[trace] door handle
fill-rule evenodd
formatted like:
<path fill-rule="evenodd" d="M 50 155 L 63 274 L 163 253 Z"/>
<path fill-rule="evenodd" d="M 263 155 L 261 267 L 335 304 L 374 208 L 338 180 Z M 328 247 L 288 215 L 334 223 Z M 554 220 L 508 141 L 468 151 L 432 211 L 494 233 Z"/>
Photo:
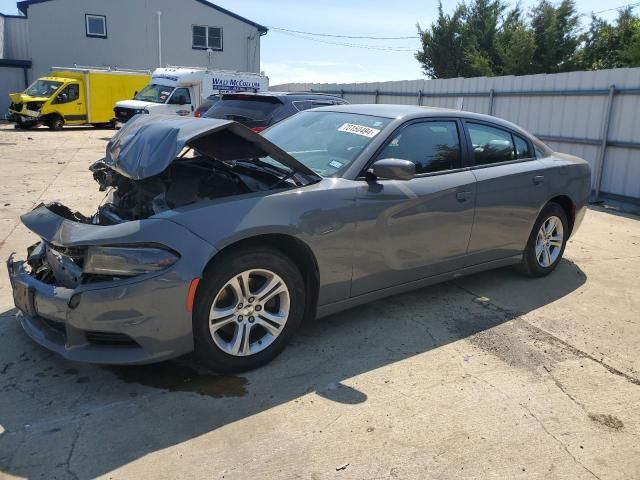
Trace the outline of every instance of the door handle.
<path fill-rule="evenodd" d="M 532 180 L 533 180 L 533 183 L 537 185 L 543 183 L 544 179 L 544 176 L 542 175 L 535 175 Z"/>
<path fill-rule="evenodd" d="M 471 196 L 471 192 L 469 191 L 461 191 L 456 193 L 456 197 L 458 201 L 462 203 L 463 202 L 467 201 Z"/>

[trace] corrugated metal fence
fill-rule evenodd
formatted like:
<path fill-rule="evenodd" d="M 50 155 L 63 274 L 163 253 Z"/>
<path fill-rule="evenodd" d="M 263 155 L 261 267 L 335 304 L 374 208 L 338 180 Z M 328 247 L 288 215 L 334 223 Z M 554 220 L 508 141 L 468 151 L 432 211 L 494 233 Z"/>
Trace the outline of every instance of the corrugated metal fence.
<path fill-rule="evenodd" d="M 273 90 L 322 92 L 341 95 L 351 103 L 392 103 L 453 108 L 494 115 L 511 121 L 532 132 L 556 150 L 576 155 L 588 160 L 592 168 L 592 185 L 594 197 L 614 200 L 625 204 L 640 205 L 640 68 L 523 76 L 485 77 L 463 79 L 402 81 L 352 84 L 288 84 L 272 87 Z"/>

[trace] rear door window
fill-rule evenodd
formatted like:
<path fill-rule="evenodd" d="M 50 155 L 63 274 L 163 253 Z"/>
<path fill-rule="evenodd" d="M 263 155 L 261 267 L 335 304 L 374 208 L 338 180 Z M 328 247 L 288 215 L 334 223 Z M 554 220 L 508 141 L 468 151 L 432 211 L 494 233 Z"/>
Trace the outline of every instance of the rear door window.
<path fill-rule="evenodd" d="M 474 160 L 476 165 L 484 165 L 511 161 L 516 159 L 515 148 L 512 136 L 510 132 L 497 128 L 486 125 L 473 123 L 466 123 L 472 145 Z"/>
<path fill-rule="evenodd" d="M 533 156 L 528 142 L 522 138 L 516 135 L 513 135 L 515 145 L 516 157 L 518 159 L 526 159 L 533 158 Z"/>

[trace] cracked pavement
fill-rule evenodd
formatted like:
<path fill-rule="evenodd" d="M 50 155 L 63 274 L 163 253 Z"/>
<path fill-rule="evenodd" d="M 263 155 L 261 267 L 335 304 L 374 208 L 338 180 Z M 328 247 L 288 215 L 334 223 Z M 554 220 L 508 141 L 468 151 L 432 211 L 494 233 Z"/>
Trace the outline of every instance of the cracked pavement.
<path fill-rule="evenodd" d="M 238 376 L 218 376 L 200 369 L 191 358 L 147 367 L 115 368 L 72 363 L 55 356 L 31 342 L 16 324 L 7 276 L 0 276 L 0 478 L 113 479 L 150 476 L 154 478 L 413 479 L 479 478 L 640 479 L 640 218 L 593 208 L 567 248 L 564 261 L 552 276 L 531 281 L 508 269 L 483 273 L 369 304 L 305 326 L 283 354 L 267 367 Z M 18 216 L 41 201 L 59 200 L 89 214 L 102 197 L 86 168 L 101 155 L 111 131 L 79 128 L 54 133 L 44 129 L 22 132 L 0 124 L 0 147 L 5 168 L 0 183 L 0 254 L 5 258 L 15 250 L 20 256 L 35 239 L 19 222 Z"/>

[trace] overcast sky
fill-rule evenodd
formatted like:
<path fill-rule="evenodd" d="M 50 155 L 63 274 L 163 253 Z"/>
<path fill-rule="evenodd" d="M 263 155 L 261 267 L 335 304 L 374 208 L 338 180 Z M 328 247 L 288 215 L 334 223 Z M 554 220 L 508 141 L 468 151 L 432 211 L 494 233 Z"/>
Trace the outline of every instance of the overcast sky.
<path fill-rule="evenodd" d="M 392 48 L 405 51 L 385 51 L 334 45 L 291 36 L 272 29 L 261 41 L 262 53 L 262 68 L 270 78 L 271 85 L 287 82 L 354 82 L 414 79 L 423 77 L 419 66 L 412 53 L 419 47 L 418 39 L 387 41 L 315 37 L 325 41 Z M 217 0 L 218 5 L 264 25 L 302 31 L 355 36 L 416 36 L 416 22 L 426 27 L 437 17 L 437 2 L 421 0 L 369 0 L 365 2 L 353 0 L 323 0 L 319 2 L 308 2 L 300 0 L 242 0 Z M 610 3 L 599 0 L 577 0 L 578 11 L 588 15 L 583 18 L 585 25 L 590 12 L 620 6 L 632 0 L 620 0 Z M 0 0 L 0 11 L 4 13 L 17 13 L 15 1 Z M 458 0 L 443 0 L 444 10 L 450 13 Z M 616 12 L 601 14 L 607 18 L 616 17 Z M 525 0 L 521 3 L 526 7 L 534 3 L 530 0 Z"/>

